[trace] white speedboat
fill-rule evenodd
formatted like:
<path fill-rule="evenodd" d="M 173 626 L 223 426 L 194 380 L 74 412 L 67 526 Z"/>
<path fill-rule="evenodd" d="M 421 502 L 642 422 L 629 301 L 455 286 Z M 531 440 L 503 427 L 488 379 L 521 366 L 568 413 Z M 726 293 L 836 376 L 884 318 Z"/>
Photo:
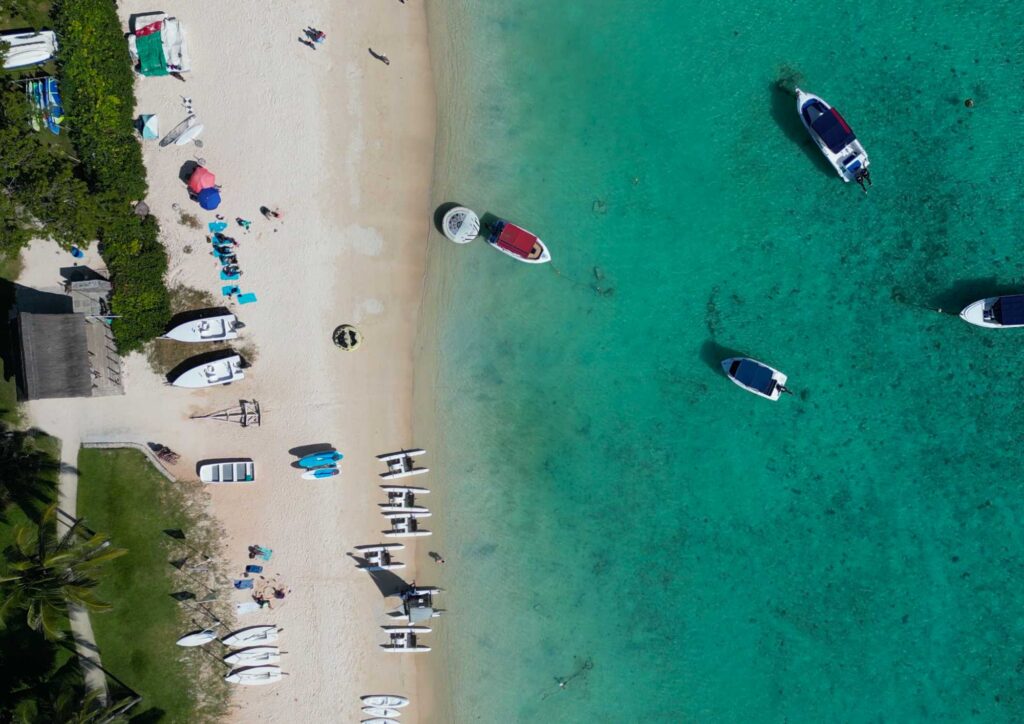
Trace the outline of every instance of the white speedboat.
<path fill-rule="evenodd" d="M 429 652 L 432 648 L 417 644 L 417 636 L 429 633 L 431 629 L 425 626 L 386 626 L 380 626 L 389 636 L 388 643 L 380 644 L 379 647 L 390 653 L 412 653 Z"/>
<path fill-rule="evenodd" d="M 397 570 L 405 568 L 405 564 L 394 559 L 392 552 L 404 549 L 404 544 L 399 543 L 374 545 L 356 546 L 355 550 L 359 551 L 365 562 L 357 565 L 358 569 L 369 571 Z"/>
<path fill-rule="evenodd" d="M 539 264 L 551 262 L 551 255 L 544 243 L 535 235 L 528 231 L 507 221 L 499 219 L 492 224 L 487 240 L 493 247 L 505 254 L 519 261 L 532 264 Z"/>
<path fill-rule="evenodd" d="M 243 685 L 264 685 L 277 682 L 282 678 L 282 673 L 280 667 L 271 665 L 258 665 L 239 668 L 232 671 L 224 677 L 226 682 Z"/>
<path fill-rule="evenodd" d="M 388 472 L 379 474 L 382 479 L 395 479 L 429 472 L 429 468 L 415 468 L 414 457 L 425 454 L 425 449 L 412 449 L 378 455 L 376 457 L 388 466 Z"/>
<path fill-rule="evenodd" d="M 213 484 L 248 483 L 254 482 L 254 460 L 246 458 L 235 459 L 205 463 L 199 466 L 199 474 L 201 482 Z"/>
<path fill-rule="evenodd" d="M 3 70 L 11 70 L 41 64 L 53 58 L 58 47 L 56 36 L 53 31 L 46 31 L 38 32 L 30 31 L 28 32 L 14 32 L 0 33 L 0 42 L 6 43 L 10 46 L 4 58 L 3 65 Z"/>
<path fill-rule="evenodd" d="M 385 707 L 364 706 L 362 708 L 362 712 L 367 715 L 375 717 L 382 717 L 388 719 L 402 715 L 399 710 Z"/>
<path fill-rule="evenodd" d="M 160 338 L 190 343 L 215 342 L 233 339 L 238 336 L 236 329 L 237 317 L 233 314 L 227 314 L 190 321 L 177 325 Z"/>
<path fill-rule="evenodd" d="M 399 513 L 395 514 L 384 514 L 391 522 L 392 528 L 382 532 L 385 537 L 401 538 L 408 537 L 421 537 L 431 535 L 431 531 L 419 528 L 418 518 L 423 517 L 429 517 L 429 513 L 424 514 L 416 513 Z"/>
<path fill-rule="evenodd" d="M 960 317 L 965 321 L 976 326 L 992 328 L 1011 328 L 1024 326 L 1024 295 L 1005 295 L 978 300 L 964 308 L 960 313 Z"/>
<path fill-rule="evenodd" d="M 785 387 L 787 376 L 771 367 L 755 360 L 748 358 L 729 358 L 722 361 L 722 367 L 728 377 L 735 383 L 748 391 L 771 400 L 778 400 L 782 393 L 790 393 Z"/>
<path fill-rule="evenodd" d="M 276 625 L 258 625 L 240 629 L 222 639 L 222 643 L 232 648 L 239 648 L 274 643 L 278 638 L 278 630 Z"/>
<path fill-rule="evenodd" d="M 184 647 L 192 647 L 204 645 L 212 641 L 216 638 L 216 631 L 213 629 L 206 629 L 206 630 L 190 633 L 178 639 L 175 644 Z"/>
<path fill-rule="evenodd" d="M 360 698 L 364 706 L 370 706 L 394 708 L 396 709 L 406 707 L 410 703 L 408 698 L 400 695 L 365 695 Z"/>
<path fill-rule="evenodd" d="M 278 647 L 274 646 L 253 646 L 234 651 L 223 658 L 225 662 L 233 666 L 241 665 L 274 664 L 280 662 L 280 651 Z"/>
<path fill-rule="evenodd" d="M 816 95 L 805 92 L 797 88 L 797 110 L 804 125 L 831 165 L 845 182 L 855 181 L 866 191 L 865 184 L 871 185 L 868 155 L 850 127 L 838 111 Z"/>
<path fill-rule="evenodd" d="M 187 388 L 202 388 L 229 384 L 244 379 L 244 372 L 241 366 L 241 358 L 237 354 L 228 357 L 210 362 L 203 362 L 181 373 L 171 384 L 175 386 Z"/>
<path fill-rule="evenodd" d="M 454 243 L 463 244 L 468 243 L 477 237 L 480 231 L 480 220 L 476 213 L 465 207 L 457 206 L 447 211 L 443 218 L 442 226 L 445 236 Z"/>

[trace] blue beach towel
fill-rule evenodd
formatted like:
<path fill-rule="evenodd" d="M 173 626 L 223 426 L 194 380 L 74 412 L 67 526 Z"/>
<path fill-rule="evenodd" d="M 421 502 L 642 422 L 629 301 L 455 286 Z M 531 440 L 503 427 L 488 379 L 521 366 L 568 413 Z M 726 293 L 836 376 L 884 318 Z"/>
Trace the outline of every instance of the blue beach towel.
<path fill-rule="evenodd" d="M 235 285 L 226 285 L 222 287 L 222 296 L 229 296 L 232 294 L 240 292 L 240 288 Z"/>
<path fill-rule="evenodd" d="M 239 294 L 238 298 L 239 304 L 247 304 L 256 302 L 257 300 L 255 293 L 248 293 L 244 294 Z"/>
<path fill-rule="evenodd" d="M 221 232 L 225 230 L 228 226 L 227 222 L 216 221 L 218 222 L 209 222 L 208 227 L 211 233 L 216 233 Z"/>
<path fill-rule="evenodd" d="M 255 582 L 251 579 L 244 579 L 242 580 L 234 580 L 234 587 L 237 589 L 252 589 Z"/>
<path fill-rule="evenodd" d="M 226 273 L 222 270 L 220 273 L 220 280 L 237 280 L 241 277 L 239 274 L 235 274 L 231 275 Z"/>

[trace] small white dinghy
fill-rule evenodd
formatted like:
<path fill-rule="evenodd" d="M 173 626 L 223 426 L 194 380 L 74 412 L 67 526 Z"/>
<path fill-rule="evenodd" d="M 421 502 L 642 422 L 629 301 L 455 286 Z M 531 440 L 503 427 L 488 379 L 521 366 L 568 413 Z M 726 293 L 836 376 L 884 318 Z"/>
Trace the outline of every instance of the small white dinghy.
<path fill-rule="evenodd" d="M 410 702 L 408 698 L 400 695 L 365 695 L 360 698 L 364 706 L 385 707 L 398 709 L 408 706 Z"/>
<path fill-rule="evenodd" d="M 389 719 L 396 717 L 401 716 L 401 712 L 399 710 L 385 707 L 365 706 L 362 708 L 362 712 L 367 715 Z"/>
<path fill-rule="evenodd" d="M 1024 326 L 1024 295 L 1005 295 L 979 300 L 965 307 L 960 313 L 961 318 L 972 325 L 989 328 L 1012 328 Z"/>
<path fill-rule="evenodd" d="M 227 682 L 236 684 L 253 686 L 254 685 L 264 685 L 277 682 L 282 678 L 282 673 L 280 667 L 271 665 L 260 665 L 256 666 L 245 667 L 233 670 L 228 675 L 224 677 Z"/>
<path fill-rule="evenodd" d="M 392 557 L 392 551 L 402 550 L 405 546 L 400 543 L 356 546 L 355 550 L 359 551 L 366 562 L 357 564 L 358 569 L 369 571 L 395 570 L 405 568 L 405 563 L 397 561 Z"/>
<path fill-rule="evenodd" d="M 278 638 L 278 630 L 276 625 L 258 625 L 240 629 L 222 639 L 221 642 L 231 648 L 240 648 L 264 644 L 269 644 L 275 642 Z"/>
<path fill-rule="evenodd" d="M 237 317 L 233 314 L 227 314 L 204 318 L 182 323 L 169 330 L 161 339 L 166 339 L 189 343 L 215 342 L 233 339 L 238 336 L 236 329 Z"/>
<path fill-rule="evenodd" d="M 476 213 L 465 207 L 457 206 L 447 211 L 443 218 L 442 228 L 445 235 L 448 239 L 458 244 L 464 244 L 468 243 L 477 237 L 480 231 L 480 220 Z"/>
<path fill-rule="evenodd" d="M 244 372 L 241 366 L 241 359 L 239 355 L 233 355 L 228 357 L 210 362 L 203 362 L 183 372 L 170 383 L 174 386 L 189 388 L 202 388 L 220 385 L 226 385 L 244 379 Z"/>
<path fill-rule="evenodd" d="M 377 455 L 377 458 L 386 464 L 389 472 L 379 474 L 382 479 L 393 479 L 422 474 L 428 472 L 430 468 L 415 468 L 414 457 L 425 454 L 425 449 L 412 449 Z"/>
<path fill-rule="evenodd" d="M 252 459 L 246 458 L 239 458 L 230 460 L 211 462 L 199 465 L 199 475 L 202 482 L 212 484 L 254 483 L 254 463 Z"/>
<path fill-rule="evenodd" d="M 280 651 L 278 647 L 274 646 L 254 646 L 236 650 L 223 658 L 225 662 L 234 666 L 242 665 L 269 664 L 279 663 L 280 659 Z"/>
<path fill-rule="evenodd" d="M 785 386 L 787 379 L 786 375 L 765 364 L 749 358 L 729 358 L 722 361 L 722 367 L 728 377 L 736 384 L 754 394 L 774 401 L 778 400 L 782 393 L 791 393 Z"/>
<path fill-rule="evenodd" d="M 216 631 L 213 629 L 207 629 L 202 631 L 190 633 L 178 639 L 175 644 L 184 647 L 192 647 L 204 645 L 212 641 L 216 638 Z"/>
<path fill-rule="evenodd" d="M 429 652 L 432 648 L 417 643 L 417 636 L 431 632 L 431 628 L 424 626 L 380 626 L 389 636 L 388 643 L 380 644 L 379 647 L 390 653 L 418 653 Z"/>

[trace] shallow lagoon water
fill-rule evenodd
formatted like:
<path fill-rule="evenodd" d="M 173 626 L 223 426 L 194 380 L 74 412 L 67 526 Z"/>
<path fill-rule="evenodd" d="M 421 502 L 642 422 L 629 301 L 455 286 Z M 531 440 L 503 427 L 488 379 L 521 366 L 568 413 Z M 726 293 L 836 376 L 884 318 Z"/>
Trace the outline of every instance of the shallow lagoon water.
<path fill-rule="evenodd" d="M 1021 4 L 775 3 L 720 4 L 594 0 L 567 2 L 453 0 L 429 7 L 441 116 L 435 196 L 519 222 L 546 239 L 555 261 L 544 269 L 517 264 L 478 241 L 461 248 L 436 235 L 432 238 L 416 402 L 422 415 L 416 442 L 430 448 L 438 495 L 431 500 L 451 614 L 434 626 L 440 682 L 455 721 L 1011 721 L 1024 719 L 1024 567 L 1021 356 L 1024 334 L 974 329 L 955 317 L 962 304 L 990 293 L 1024 289 L 1020 200 L 1024 171 L 1012 147 L 1023 129 Z M 874 185 L 868 194 L 839 180 L 804 133 L 787 90 L 795 84 L 823 96 L 842 111 L 871 154 Z M 774 404 L 745 393 L 722 377 L 718 360 L 736 353 L 757 357 L 787 372 L 794 395 Z"/>

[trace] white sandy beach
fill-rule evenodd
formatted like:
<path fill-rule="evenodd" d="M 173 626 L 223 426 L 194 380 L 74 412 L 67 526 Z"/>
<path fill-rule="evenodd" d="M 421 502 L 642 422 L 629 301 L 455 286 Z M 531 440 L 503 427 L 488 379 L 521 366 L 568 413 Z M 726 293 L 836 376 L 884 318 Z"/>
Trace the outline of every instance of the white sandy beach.
<path fill-rule="evenodd" d="M 181 284 L 219 294 L 221 283 L 204 235 L 177 223 L 176 203 L 206 223 L 215 217 L 190 201 L 178 176 L 183 163 L 203 158 L 222 186 L 222 213 L 238 241 L 243 291 L 257 293 L 258 303 L 232 307 L 246 326 L 239 342 L 258 348 L 245 380 L 229 387 L 192 391 L 166 386 L 138 354 L 126 359 L 125 397 L 39 401 L 26 405 L 28 420 L 65 441 L 65 459 L 72 462 L 79 441 L 158 441 L 183 454 L 175 474 L 194 479 L 197 459 L 248 456 L 256 460 L 257 484 L 212 489 L 214 513 L 225 525 L 232 571 L 242 571 L 250 543 L 275 550 L 265 574 L 277 574 L 294 592 L 274 610 L 246 615 L 238 625 L 277 623 L 287 678 L 269 687 L 237 687 L 231 720 L 326 722 L 358 720 L 360 694 L 399 693 L 414 699 L 402 721 L 424 719 L 416 700 L 415 657 L 388 655 L 379 650 L 386 605 L 373 583 L 346 555 L 355 545 L 382 542 L 376 454 L 416 444 L 411 435 L 413 347 L 432 209 L 429 203 L 435 112 L 423 7 L 420 2 L 303 0 L 270 3 L 177 1 L 161 8 L 182 20 L 188 33 L 193 69 L 184 84 L 170 77 L 137 79 L 138 113 L 159 113 L 162 135 L 186 116 L 180 98 L 187 95 L 204 126 L 203 147 L 143 145 L 150 183 L 149 206 L 159 219 L 170 258 L 169 284 Z M 300 481 L 289 448 L 329 442 L 345 454 L 341 476 L 323 481 Z M 37 243 L 26 254 L 22 284 L 52 286 L 70 257 Z M 241 398 L 260 400 L 263 427 L 247 429 L 188 416 L 232 406 Z M 365 336 L 359 351 L 344 353 L 332 344 L 331 331 L 340 323 L 356 324 Z M 297 42 L 307 24 L 325 30 L 328 40 L 314 51 Z M 119 2 L 123 19 L 158 7 L 138 0 Z M 425 557 L 430 538 L 408 545 L 402 559 L 410 563 Z M 266 222 L 259 214 L 261 204 L 282 209 L 283 223 Z M 254 221 L 247 235 L 232 222 L 237 215 Z M 368 46 L 390 56 L 390 67 L 371 58 Z M 245 592 L 225 591 L 235 601 L 247 600 Z M 414 566 L 402 572 L 407 580 L 416 576 Z M 94 252 L 86 262 L 101 266 Z"/>

